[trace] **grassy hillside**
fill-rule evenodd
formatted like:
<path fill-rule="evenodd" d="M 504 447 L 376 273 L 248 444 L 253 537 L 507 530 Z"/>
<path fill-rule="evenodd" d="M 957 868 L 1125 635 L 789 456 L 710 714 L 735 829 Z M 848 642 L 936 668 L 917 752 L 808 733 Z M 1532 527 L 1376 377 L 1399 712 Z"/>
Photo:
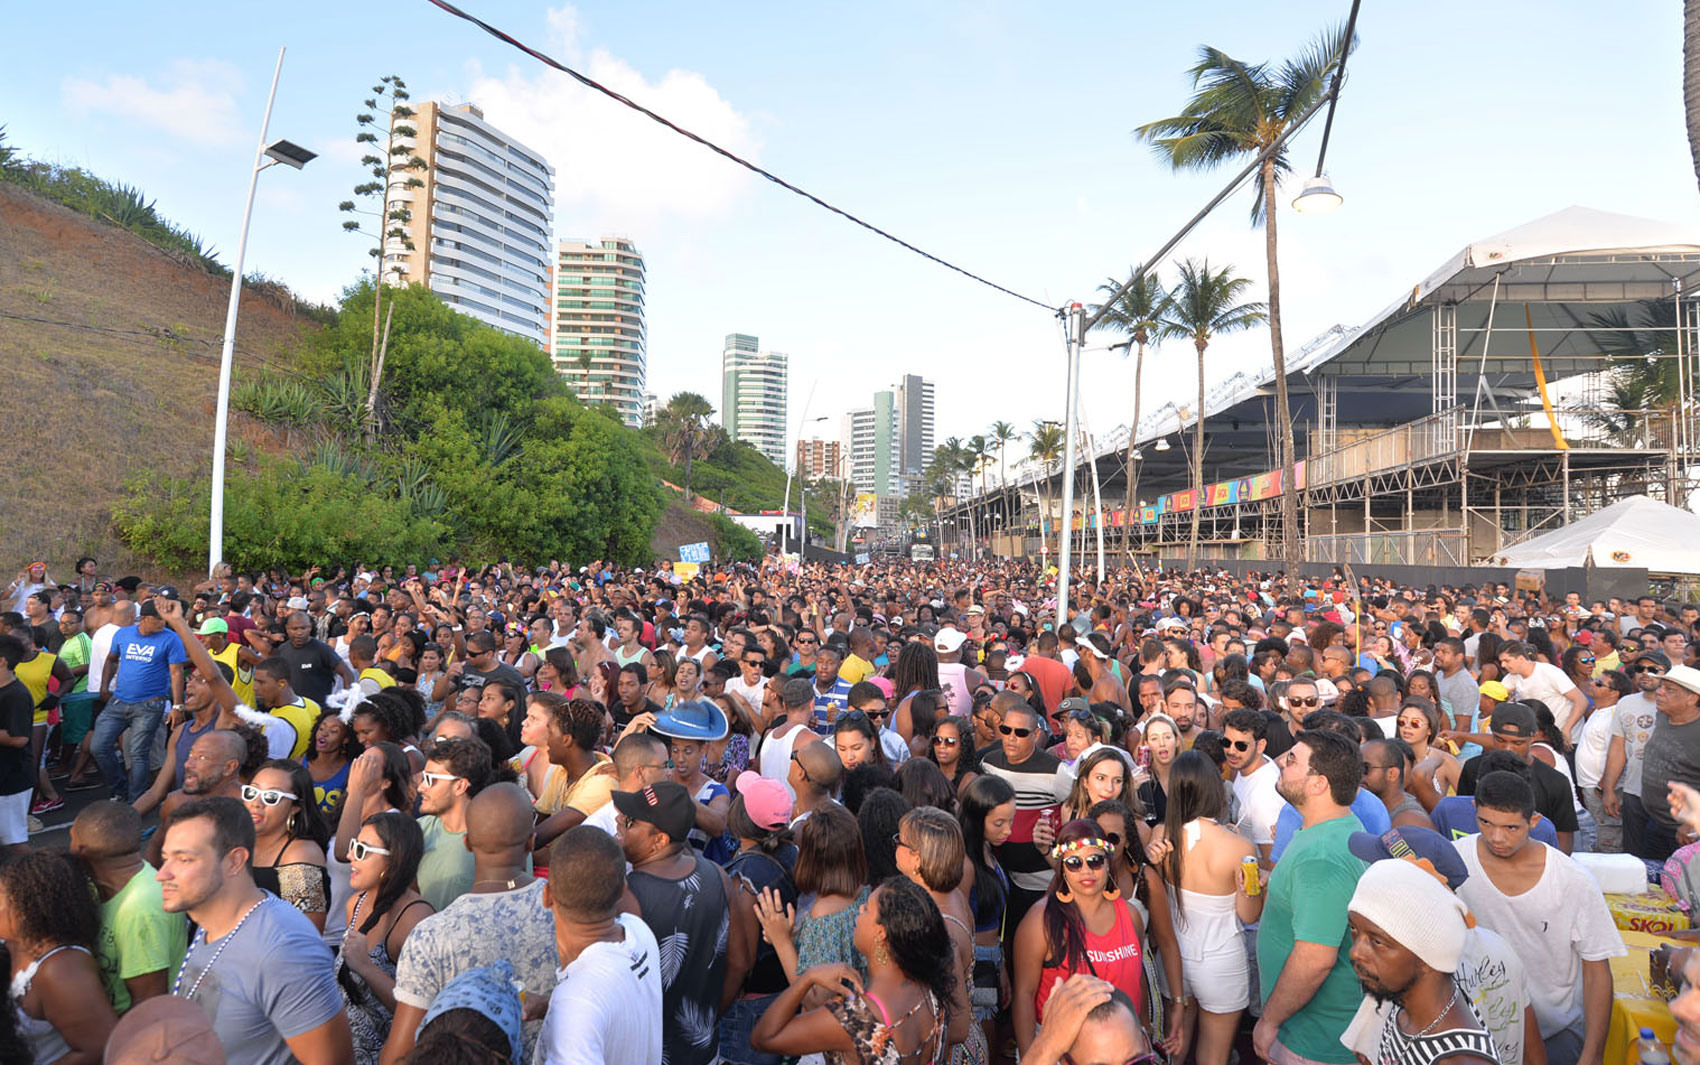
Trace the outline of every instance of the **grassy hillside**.
<path fill-rule="evenodd" d="M 46 558 L 61 576 L 80 553 L 95 555 L 105 571 L 148 571 L 144 562 L 124 557 L 110 527 L 109 515 L 128 475 L 144 467 L 179 475 L 205 468 L 210 459 L 220 340 L 228 298 L 228 282 L 169 255 L 131 232 L 89 218 L 10 185 L 0 183 L 0 363 L 8 372 L 0 392 L 0 422 L 12 428 L 10 475 L 0 481 L 0 540 L 11 572 L 33 557 Z M 237 340 L 239 366 L 289 362 L 296 341 L 314 325 L 259 294 L 245 290 Z M 272 446 L 270 434 L 238 418 L 232 424 L 231 449 Z"/>

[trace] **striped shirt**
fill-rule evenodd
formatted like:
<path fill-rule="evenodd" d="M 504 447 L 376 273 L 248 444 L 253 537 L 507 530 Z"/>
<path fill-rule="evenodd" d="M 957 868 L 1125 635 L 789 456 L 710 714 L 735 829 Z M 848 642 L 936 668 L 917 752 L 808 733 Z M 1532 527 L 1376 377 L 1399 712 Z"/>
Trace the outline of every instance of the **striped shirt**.
<path fill-rule="evenodd" d="M 1005 779 L 1014 788 L 1016 810 L 1011 835 L 999 850 L 999 859 L 1014 885 L 1023 890 L 1034 892 L 1043 891 L 1051 883 L 1052 869 L 1045 855 L 1033 842 L 1033 829 L 1043 813 L 1057 810 L 1072 789 L 1073 779 L 1058 757 L 1039 749 L 1024 762 L 1012 766 L 1000 745 L 988 751 L 982 759 L 982 770 Z"/>

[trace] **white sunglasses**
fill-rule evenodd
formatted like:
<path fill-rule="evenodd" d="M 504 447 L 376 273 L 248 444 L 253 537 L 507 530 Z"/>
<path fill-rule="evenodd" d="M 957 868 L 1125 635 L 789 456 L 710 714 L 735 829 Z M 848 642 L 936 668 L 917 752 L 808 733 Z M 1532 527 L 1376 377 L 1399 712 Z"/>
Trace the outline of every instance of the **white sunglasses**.
<path fill-rule="evenodd" d="M 388 856 L 392 853 L 389 849 L 366 844 L 362 841 L 356 840 L 350 844 L 348 853 L 351 861 L 363 861 L 371 855 L 376 854 Z"/>
<path fill-rule="evenodd" d="M 258 798 L 266 807 L 275 806 L 285 799 L 297 801 L 298 797 L 295 794 L 273 789 L 260 789 L 252 785 L 243 785 L 240 792 L 242 801 L 251 802 Z"/>

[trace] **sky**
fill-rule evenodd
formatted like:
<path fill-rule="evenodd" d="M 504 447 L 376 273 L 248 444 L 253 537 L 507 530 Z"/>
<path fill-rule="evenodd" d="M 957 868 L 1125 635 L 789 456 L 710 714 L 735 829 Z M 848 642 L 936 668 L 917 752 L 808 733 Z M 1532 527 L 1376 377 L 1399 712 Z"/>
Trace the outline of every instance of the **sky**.
<path fill-rule="evenodd" d="M 249 171 L 278 47 L 288 47 L 270 131 L 322 154 L 301 173 L 278 167 L 261 174 L 246 264 L 314 299 L 331 299 L 369 264 L 365 240 L 343 233 L 336 205 L 362 179 L 353 118 L 377 76 L 400 74 L 416 98 L 480 104 L 489 122 L 542 153 L 556 169 L 556 237 L 629 236 L 647 257 L 650 391 L 699 391 L 718 406 L 722 338 L 741 331 L 790 356 L 791 422 L 827 416 L 803 435 L 836 436 L 841 416 L 908 372 L 936 382 L 937 440 L 1063 416 L 1064 352 L 1055 316 L 923 260 L 653 124 L 421 0 L 341 5 L 305 0 L 278 8 L 185 1 L 151 9 L 100 1 L 91 6 L 24 5 L 7 16 L 17 42 L 0 74 L 0 122 L 17 148 L 142 188 L 165 214 L 234 259 Z M 1171 172 L 1131 130 L 1179 111 L 1190 92 L 1187 71 L 1202 43 L 1251 61 L 1284 59 L 1345 18 L 1349 2 L 1231 2 L 1208 5 L 868 2 L 854 5 L 537 3 L 461 0 L 472 12 L 656 111 L 907 241 L 1048 305 L 1098 298 L 1097 287 L 1155 251 L 1230 175 Z M 1288 352 L 1331 326 L 1365 321 L 1466 244 L 1574 204 L 1700 226 L 1700 198 L 1683 133 L 1680 4 L 1430 0 L 1421 4 L 1364 4 L 1326 162 L 1345 205 L 1331 215 L 1302 217 L 1285 205 L 1317 160 L 1320 122 L 1293 144 L 1294 179 L 1277 218 Z M 1249 191 L 1230 199 L 1172 254 L 1229 266 L 1264 289 L 1263 234 L 1248 224 Z M 1085 352 L 1081 404 L 1089 430 L 1107 436 L 1130 418 L 1133 362 L 1114 351 Z M 1191 345 L 1172 344 L 1147 354 L 1143 408 L 1186 402 L 1196 386 Z M 1213 383 L 1269 364 L 1267 330 L 1213 343 L 1206 372 Z"/>

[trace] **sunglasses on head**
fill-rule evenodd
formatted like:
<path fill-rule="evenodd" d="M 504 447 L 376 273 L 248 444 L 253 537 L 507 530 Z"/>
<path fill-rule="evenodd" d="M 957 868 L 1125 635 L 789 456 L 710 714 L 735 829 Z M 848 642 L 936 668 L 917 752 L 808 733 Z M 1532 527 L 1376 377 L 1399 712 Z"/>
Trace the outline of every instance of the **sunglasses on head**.
<path fill-rule="evenodd" d="M 297 796 L 292 793 L 274 789 L 261 789 L 251 785 L 242 785 L 240 791 L 242 801 L 251 802 L 257 799 L 264 805 L 269 807 L 278 805 L 286 799 L 293 801 L 297 800 Z"/>
<path fill-rule="evenodd" d="M 1077 855 L 1070 855 L 1062 859 L 1061 865 L 1070 872 L 1077 872 L 1084 868 L 1095 871 L 1103 869 L 1108 862 L 1108 858 L 1103 852 L 1095 852 L 1086 856 Z"/>
<path fill-rule="evenodd" d="M 1029 728 L 1018 728 L 999 723 L 998 729 L 1001 734 L 1008 736 L 1012 735 L 1018 738 L 1026 738 L 1032 735 L 1034 730 Z"/>
<path fill-rule="evenodd" d="M 389 856 L 392 852 L 388 849 L 367 844 L 357 839 L 350 844 L 348 852 L 351 861 L 362 861 L 374 854 Z"/>

